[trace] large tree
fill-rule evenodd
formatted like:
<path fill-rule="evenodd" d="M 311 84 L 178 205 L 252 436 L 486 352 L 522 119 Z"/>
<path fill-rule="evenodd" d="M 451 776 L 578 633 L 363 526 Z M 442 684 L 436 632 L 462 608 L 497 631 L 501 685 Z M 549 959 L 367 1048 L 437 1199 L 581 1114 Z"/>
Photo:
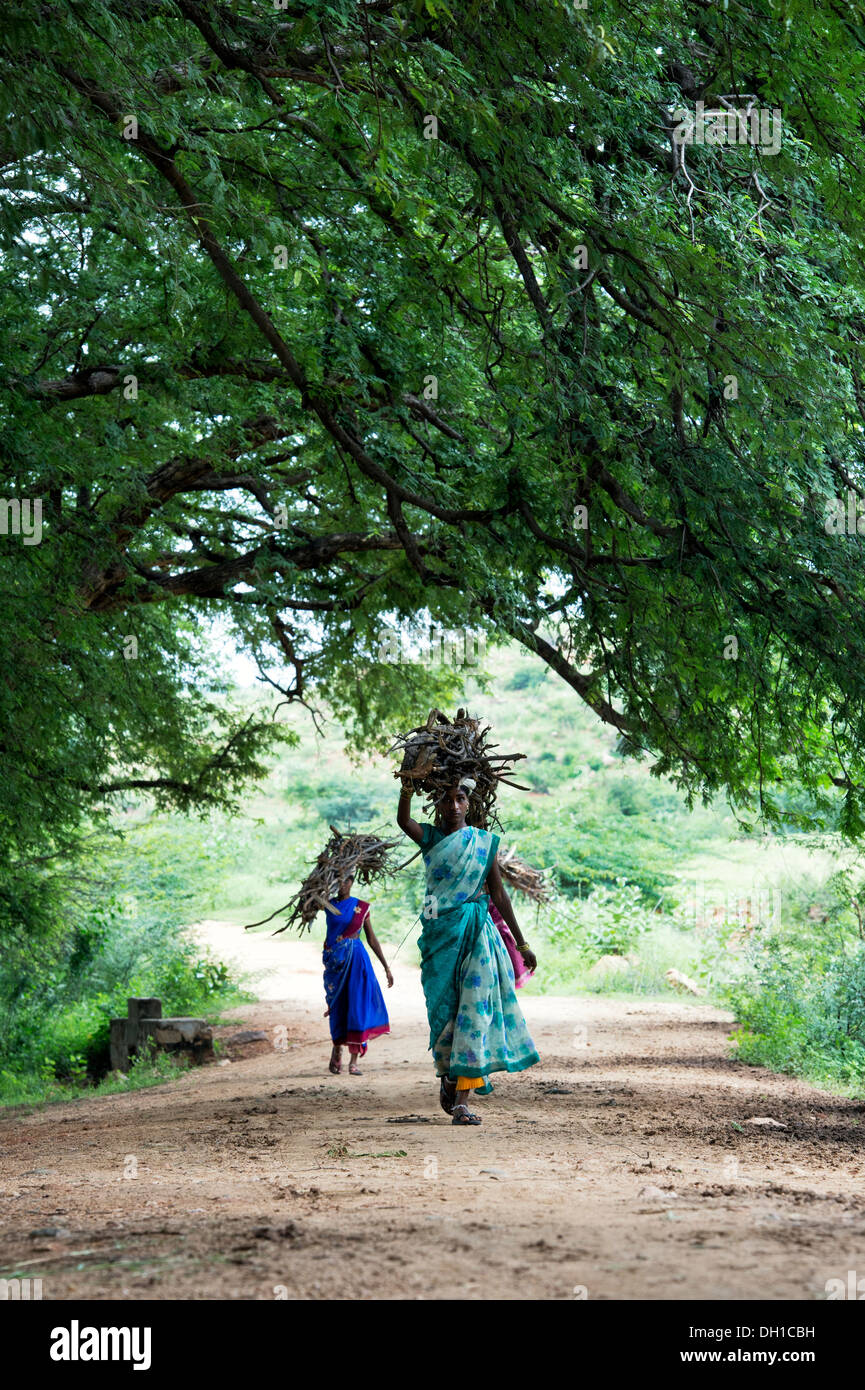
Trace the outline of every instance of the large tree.
<path fill-rule="evenodd" d="M 224 798 L 256 768 L 271 731 L 209 697 L 200 633 L 215 610 L 266 667 L 281 657 L 287 699 L 324 695 L 366 738 L 420 697 L 428 677 L 377 659 L 382 627 L 429 616 L 450 626 L 475 623 L 536 653 L 639 753 L 693 794 L 720 790 L 772 816 L 779 779 L 798 778 L 819 810 L 843 787 L 845 830 L 859 834 L 865 766 L 865 580 L 859 531 L 827 527 L 827 506 L 863 495 L 863 134 L 865 19 L 858 5 L 799 0 L 574 5 L 556 0 L 367 0 L 127 0 L 9 1 L 3 10 L 2 263 L 3 362 L 2 473 L 6 498 L 45 500 L 42 543 L 1 535 L 4 669 L 12 673 L 2 712 L 7 831 L 64 826 L 113 788 L 146 784 L 183 806 Z M 697 104 L 740 115 L 736 144 L 681 139 Z M 139 638 L 137 662 L 121 655 L 130 635 Z"/>

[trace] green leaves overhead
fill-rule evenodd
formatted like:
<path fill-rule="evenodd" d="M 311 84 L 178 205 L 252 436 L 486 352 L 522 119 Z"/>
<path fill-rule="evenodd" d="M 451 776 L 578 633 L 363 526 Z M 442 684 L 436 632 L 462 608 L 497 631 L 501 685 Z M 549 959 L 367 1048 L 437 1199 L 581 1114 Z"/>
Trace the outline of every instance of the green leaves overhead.
<path fill-rule="evenodd" d="M 0 563 L 29 596 L 7 628 L 15 650 L 38 652 L 43 692 L 70 681 L 50 628 L 60 610 L 70 651 L 117 649 L 115 632 L 144 620 L 170 739 L 155 735 L 144 689 L 98 660 L 87 704 L 93 765 L 79 783 L 104 787 L 107 761 L 172 765 L 162 780 L 205 789 L 187 715 L 196 658 L 186 645 L 214 610 L 267 669 L 285 663 L 287 699 L 328 696 L 367 741 L 431 682 L 377 661 L 381 628 L 431 618 L 519 639 L 692 796 L 723 790 L 771 814 L 770 783 L 795 776 L 827 807 L 836 785 L 847 791 L 847 829 L 859 834 L 865 651 L 862 536 L 826 531 L 826 504 L 863 497 L 862 109 L 865 66 L 861 7 L 610 3 L 584 11 L 563 3 L 236 3 L 76 1 L 47 23 L 41 6 L 9 6 L 0 55 L 5 121 L 2 145 L 3 472 L 8 495 L 46 499 L 43 544 L 26 549 L 2 536 Z M 734 144 L 676 140 L 675 131 L 700 102 L 752 133 Z M 124 746 L 108 738 L 102 682 L 118 699 Z M 70 724 L 55 743 L 79 759 Z"/>

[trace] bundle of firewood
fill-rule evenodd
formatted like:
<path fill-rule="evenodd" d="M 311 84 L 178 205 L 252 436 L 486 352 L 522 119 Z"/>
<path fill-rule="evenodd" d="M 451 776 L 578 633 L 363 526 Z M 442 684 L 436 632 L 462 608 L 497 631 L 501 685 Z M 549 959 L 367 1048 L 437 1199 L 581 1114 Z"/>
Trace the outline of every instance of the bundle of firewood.
<path fill-rule="evenodd" d="M 438 710 L 431 710 L 426 724 L 410 731 L 397 739 L 389 752 L 403 751 L 402 767 L 393 775 L 425 796 L 424 811 L 428 814 L 434 811 L 447 791 L 465 778 L 470 778 L 476 784 L 469 798 L 468 822 L 473 825 L 486 828 L 491 823 L 496 823 L 495 801 L 499 782 L 518 787 L 505 774 L 512 771 L 512 764 L 525 754 L 502 754 L 493 752 L 499 745 L 485 742 L 491 727 L 481 728 L 479 719 L 469 717 L 464 709 L 459 709 L 454 721 Z"/>
<path fill-rule="evenodd" d="M 260 922 L 249 924 L 246 929 L 264 924 L 284 912 L 288 914 L 286 922 L 273 934 L 279 934 L 287 928 L 298 924 L 300 931 L 308 930 L 317 913 L 339 898 L 341 885 L 350 878 L 365 884 L 395 871 L 392 852 L 401 841 L 384 839 L 375 834 L 362 834 L 349 831 L 344 833 L 330 825 L 332 835 L 299 889 L 285 905 Z"/>
<path fill-rule="evenodd" d="M 497 858 L 503 881 L 507 887 L 515 890 L 539 904 L 551 901 L 553 896 L 551 887 L 546 879 L 544 870 L 535 868 L 516 855 L 513 850 L 500 848 Z"/>

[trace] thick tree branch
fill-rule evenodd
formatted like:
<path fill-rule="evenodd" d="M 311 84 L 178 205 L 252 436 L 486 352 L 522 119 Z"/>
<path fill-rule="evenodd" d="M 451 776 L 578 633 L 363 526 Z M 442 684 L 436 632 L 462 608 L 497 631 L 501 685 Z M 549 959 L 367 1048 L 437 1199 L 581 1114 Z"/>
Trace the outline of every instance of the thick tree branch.
<path fill-rule="evenodd" d="M 303 571 L 326 567 L 345 554 L 403 550 L 403 540 L 397 535 L 367 535 L 360 533 L 332 533 L 292 547 L 274 537 L 244 554 L 220 562 L 174 574 L 166 574 L 139 566 L 132 560 L 121 560 L 108 572 L 99 576 L 100 581 L 85 598 L 86 607 L 95 612 L 114 611 L 128 606 L 182 595 L 208 599 L 225 598 L 236 584 L 249 580 L 262 567 L 271 572 L 278 572 L 282 565 Z M 139 586 L 128 593 L 120 592 L 135 573 L 148 583 L 143 593 Z M 423 543 L 413 538 L 413 544 L 420 549 Z"/>

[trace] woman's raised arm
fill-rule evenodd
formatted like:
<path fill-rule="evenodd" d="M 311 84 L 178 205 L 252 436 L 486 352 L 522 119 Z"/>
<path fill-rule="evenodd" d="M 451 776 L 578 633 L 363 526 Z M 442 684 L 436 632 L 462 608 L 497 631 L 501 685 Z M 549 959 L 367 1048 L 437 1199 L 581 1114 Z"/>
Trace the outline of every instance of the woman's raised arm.
<path fill-rule="evenodd" d="M 410 814 L 412 792 L 411 785 L 407 786 L 403 783 L 399 799 L 396 819 L 399 827 L 415 842 L 420 844 L 423 837 L 423 831 L 421 825 L 414 820 Z"/>

